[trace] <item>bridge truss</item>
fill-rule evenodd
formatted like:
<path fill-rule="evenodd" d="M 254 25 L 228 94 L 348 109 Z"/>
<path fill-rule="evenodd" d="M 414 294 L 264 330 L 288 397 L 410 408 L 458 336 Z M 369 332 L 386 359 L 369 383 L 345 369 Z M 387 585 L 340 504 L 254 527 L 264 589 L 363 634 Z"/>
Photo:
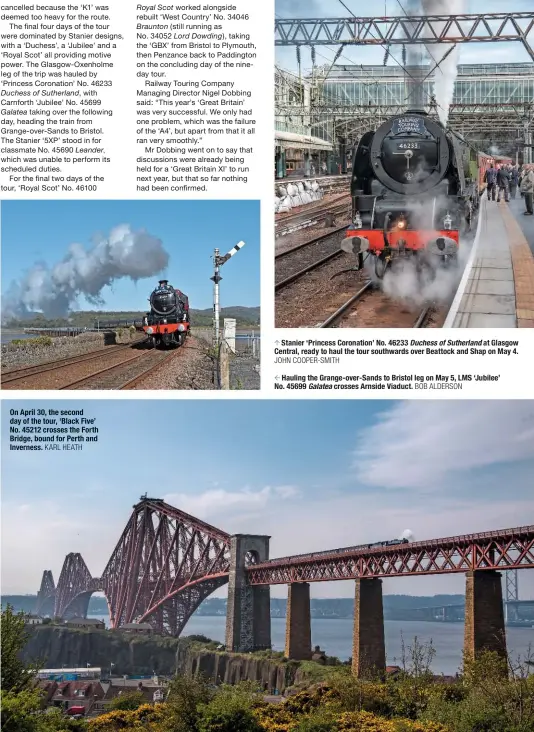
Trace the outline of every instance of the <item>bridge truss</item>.
<path fill-rule="evenodd" d="M 63 619 L 86 616 L 91 595 L 96 592 L 103 592 L 108 604 L 111 627 L 118 628 L 132 622 L 149 622 L 157 632 L 179 636 L 191 616 L 205 598 L 228 582 L 231 568 L 231 538 L 229 534 L 159 500 L 144 497 L 136 505 L 101 576 L 93 578 L 81 554 L 72 552 L 66 556 L 56 587 L 50 569 L 44 572 L 37 600 L 37 612 L 54 601 L 54 615 Z M 312 554 L 281 558 L 258 563 L 253 552 L 246 552 L 244 563 L 249 585 L 283 584 L 406 575 L 456 573 L 474 570 L 506 570 L 534 568 L 534 525 L 519 528 L 405 544 L 356 550 L 338 549 Z"/>
<path fill-rule="evenodd" d="M 534 568 L 534 525 L 514 529 L 453 537 L 423 542 L 403 543 L 391 546 L 362 549 L 355 551 L 336 551 L 271 560 L 248 568 L 248 578 L 251 585 L 343 580 L 395 576 L 460 573 L 476 570 L 507 570 L 517 568 Z"/>
<path fill-rule="evenodd" d="M 336 59 L 345 46 L 382 46 L 386 52 L 393 46 L 447 44 L 450 49 L 455 44 L 479 42 L 520 42 L 534 61 L 534 51 L 530 39 L 534 34 L 534 12 L 447 15 L 439 14 L 420 16 L 379 17 L 275 19 L 275 46 L 311 47 L 320 45 L 339 46 Z M 319 93 L 315 99 L 311 89 L 309 106 L 287 101 L 302 100 L 302 93 L 277 94 L 275 104 L 277 121 L 282 128 L 298 126 L 300 132 L 321 137 L 321 131 L 334 141 L 339 137 L 354 143 L 366 131 L 374 128 L 393 114 L 404 111 L 405 105 L 384 105 L 370 104 L 366 110 L 363 105 L 338 104 L 321 98 L 325 80 L 317 79 Z M 534 118 L 531 105 L 501 104 L 454 104 L 450 113 L 450 126 L 476 146 L 482 148 L 492 144 L 510 143 L 510 133 L 514 134 L 519 147 L 525 147 L 525 161 L 530 161 Z M 428 75 L 419 80 L 412 76 L 416 85 L 428 80 Z M 283 76 L 277 74 L 277 90 Z"/>
<path fill-rule="evenodd" d="M 66 619 L 86 616 L 90 597 L 95 592 L 104 592 L 108 605 L 111 627 L 116 628 L 130 622 L 148 622 L 161 633 L 179 635 L 192 614 L 206 597 L 228 581 L 230 554 L 230 535 L 157 499 L 143 499 L 136 506 L 113 552 L 101 577 L 93 577 L 80 553 L 67 554 L 56 588 L 50 570 L 44 571 L 36 608 L 42 609 L 46 601 L 54 598 L 54 616 Z"/>
<path fill-rule="evenodd" d="M 529 42 L 528 37 L 534 27 L 534 12 L 439 15 L 387 17 L 280 19 L 275 20 L 275 46 L 308 45 L 362 45 L 379 46 L 447 43 L 452 44 L 471 42 L 521 42 L 534 61 L 534 51 Z"/>

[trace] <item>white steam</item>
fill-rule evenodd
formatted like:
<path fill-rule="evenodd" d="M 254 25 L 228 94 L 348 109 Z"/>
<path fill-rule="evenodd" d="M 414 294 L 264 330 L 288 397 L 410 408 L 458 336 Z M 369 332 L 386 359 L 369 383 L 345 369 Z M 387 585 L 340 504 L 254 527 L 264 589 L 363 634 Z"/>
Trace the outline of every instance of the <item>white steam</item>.
<path fill-rule="evenodd" d="M 399 538 L 402 539 L 406 539 L 410 542 L 414 541 L 415 539 L 414 533 L 409 529 L 405 529 L 402 533 Z"/>
<path fill-rule="evenodd" d="M 65 317 L 76 303 L 78 297 L 83 296 L 93 305 L 102 305 L 101 290 L 122 278 L 139 279 L 156 275 L 168 266 L 169 256 L 161 240 L 142 230 L 133 232 L 129 225 L 120 225 L 111 230 L 107 237 L 97 236 L 91 248 L 87 249 L 79 243 L 70 244 L 64 259 L 50 268 L 47 264 L 37 263 L 28 271 L 20 281 L 12 283 L 2 304 L 3 318 L 23 317 L 36 311 L 42 312 L 46 317 Z"/>
<path fill-rule="evenodd" d="M 444 57 L 450 49 L 450 44 L 434 44 L 426 49 L 435 60 L 430 59 L 432 66 L 439 62 L 439 66 L 434 72 L 434 83 L 436 100 L 438 104 L 438 114 L 441 122 L 445 125 L 447 124 L 450 106 L 452 102 L 459 58 L 459 49 L 457 45 L 444 59 Z M 466 13 L 465 0 L 422 0 L 423 15 L 439 14 L 454 15 Z M 438 33 L 444 27 L 444 23 L 436 23 Z"/>
<path fill-rule="evenodd" d="M 408 306 L 419 307 L 426 303 L 434 303 L 438 305 L 448 304 L 456 291 L 470 253 L 475 231 L 461 235 L 455 264 L 448 267 L 418 267 L 418 260 L 414 257 L 398 258 L 386 271 L 381 283 L 381 290 L 392 299 L 403 302 Z M 407 211 L 411 229 L 433 232 L 434 237 L 438 237 L 442 228 L 439 223 L 449 210 L 450 202 L 446 196 L 438 195 L 433 199 L 423 198 L 419 200 L 411 198 L 407 203 Z M 370 256 L 365 262 L 369 275 L 376 283 L 377 279 Z"/>

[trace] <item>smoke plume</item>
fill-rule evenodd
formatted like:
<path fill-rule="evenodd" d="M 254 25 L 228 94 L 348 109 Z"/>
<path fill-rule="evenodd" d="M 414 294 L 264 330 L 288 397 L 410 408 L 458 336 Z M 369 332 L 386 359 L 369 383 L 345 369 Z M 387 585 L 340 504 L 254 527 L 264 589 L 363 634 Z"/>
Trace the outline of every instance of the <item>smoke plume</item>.
<path fill-rule="evenodd" d="M 438 114 L 441 122 L 445 125 L 447 124 L 450 106 L 452 102 L 459 58 L 459 49 L 457 45 L 444 59 L 444 57 L 450 49 L 450 44 L 433 44 L 431 48 L 426 47 L 429 54 L 436 60 L 429 59 L 433 67 L 436 61 L 440 66 L 434 71 L 434 82 L 435 94 L 438 105 Z M 444 14 L 455 15 L 465 13 L 465 0 L 422 0 L 423 15 Z M 437 27 L 440 31 L 444 24 L 437 23 Z"/>
<path fill-rule="evenodd" d="M 408 108 L 421 110 L 425 108 L 426 103 L 423 84 L 423 46 L 416 44 L 407 46 L 406 62 L 407 70 L 407 76 L 406 81 L 407 93 L 406 104 Z M 406 8 L 406 15 L 411 16 L 417 16 L 422 14 L 420 0 L 408 0 Z M 415 30 L 415 24 L 406 23 L 412 32 Z"/>
<path fill-rule="evenodd" d="M 156 275 L 168 266 L 169 256 L 161 240 L 143 230 L 133 231 L 129 225 L 124 224 L 113 228 L 107 237 L 96 236 L 91 247 L 86 249 L 82 244 L 72 243 L 62 260 L 51 267 L 44 263 L 35 263 L 20 281 L 12 283 L 2 304 L 3 318 L 24 317 L 36 311 L 42 312 L 45 317 L 64 317 L 75 306 L 79 296 L 84 296 L 92 305 L 102 305 L 101 290 L 119 280 L 127 277 L 133 281 Z"/>

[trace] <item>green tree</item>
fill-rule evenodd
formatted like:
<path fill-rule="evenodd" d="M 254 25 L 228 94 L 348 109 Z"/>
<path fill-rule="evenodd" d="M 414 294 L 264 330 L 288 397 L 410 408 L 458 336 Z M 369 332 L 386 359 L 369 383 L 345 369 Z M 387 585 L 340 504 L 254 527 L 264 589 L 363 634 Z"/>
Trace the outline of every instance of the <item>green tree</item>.
<path fill-rule="evenodd" d="M 236 686 L 222 685 L 209 703 L 202 707 L 198 728 L 199 732 L 261 732 L 262 728 L 253 713 L 254 706 L 259 697 L 252 683 L 246 682 Z"/>
<path fill-rule="evenodd" d="M 215 692 L 202 677 L 176 676 L 169 685 L 169 692 L 167 701 L 168 716 L 162 729 L 166 732 L 198 732 L 202 707 L 210 702 Z"/>
<path fill-rule="evenodd" d="M 20 658 L 20 653 L 26 644 L 29 634 L 25 624 L 24 613 L 15 614 L 12 606 L 8 605 L 1 613 L 1 656 L 2 660 L 1 675 L 1 687 L 3 691 L 17 692 L 25 689 L 33 684 L 33 678 L 38 666 L 25 664 Z"/>
<path fill-rule="evenodd" d="M 137 710 L 141 705 L 146 703 L 146 699 L 141 691 L 132 691 L 114 698 L 109 706 L 109 711 L 118 710 Z"/>

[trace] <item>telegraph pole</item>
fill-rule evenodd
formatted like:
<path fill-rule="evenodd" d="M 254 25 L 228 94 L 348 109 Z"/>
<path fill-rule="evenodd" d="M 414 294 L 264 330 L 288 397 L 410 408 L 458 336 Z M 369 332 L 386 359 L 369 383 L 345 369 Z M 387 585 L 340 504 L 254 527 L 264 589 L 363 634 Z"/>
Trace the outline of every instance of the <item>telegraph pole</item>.
<path fill-rule="evenodd" d="M 241 249 L 245 246 L 245 242 L 240 241 L 225 255 L 221 257 L 219 248 L 214 249 L 213 261 L 214 265 L 214 275 L 210 278 L 214 283 L 213 293 L 214 331 L 214 344 L 217 348 L 220 342 L 220 305 L 219 284 L 222 279 L 220 272 L 220 267 L 224 264 Z"/>

